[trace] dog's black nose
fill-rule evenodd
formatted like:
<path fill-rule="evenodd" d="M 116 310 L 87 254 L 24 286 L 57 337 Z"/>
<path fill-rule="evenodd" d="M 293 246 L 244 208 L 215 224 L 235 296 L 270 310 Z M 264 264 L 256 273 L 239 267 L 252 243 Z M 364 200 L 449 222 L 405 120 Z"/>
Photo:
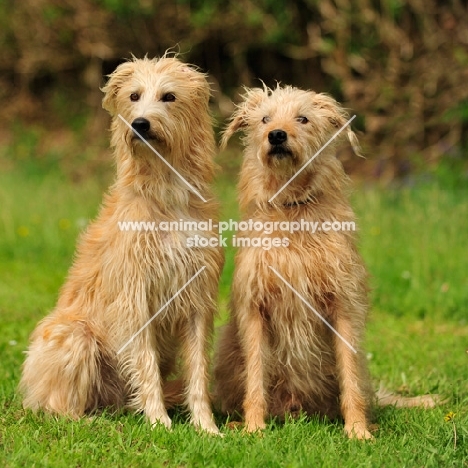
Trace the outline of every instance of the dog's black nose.
<path fill-rule="evenodd" d="M 138 133 L 143 134 L 147 133 L 150 129 L 150 123 L 147 119 L 140 117 L 141 118 L 136 118 L 132 123 L 131 125 L 133 129 L 137 131 Z"/>
<path fill-rule="evenodd" d="M 283 130 L 279 129 L 275 129 L 275 130 L 270 131 L 268 135 L 268 141 L 273 145 L 278 145 L 284 143 L 287 139 L 287 133 Z"/>

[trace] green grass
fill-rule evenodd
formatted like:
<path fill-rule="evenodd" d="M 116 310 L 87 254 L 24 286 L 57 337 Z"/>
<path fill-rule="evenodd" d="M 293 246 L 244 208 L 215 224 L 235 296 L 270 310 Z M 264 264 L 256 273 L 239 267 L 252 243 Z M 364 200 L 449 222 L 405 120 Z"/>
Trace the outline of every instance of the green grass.
<path fill-rule="evenodd" d="M 363 443 L 346 439 L 340 423 L 311 418 L 279 424 L 272 422 L 262 435 L 248 435 L 226 428 L 226 420 L 217 415 L 224 439 L 197 434 L 187 423 L 187 416 L 181 412 L 174 413 L 174 427 L 171 433 L 161 428 L 151 429 L 142 417 L 127 413 L 105 414 L 76 421 L 25 412 L 16 390 L 29 334 L 37 322 L 53 306 L 73 255 L 76 239 L 85 222 L 96 214 L 103 191 L 111 178 L 89 177 L 75 184 L 48 165 L 46 170 L 39 164 L 28 162 L 24 164 L 9 164 L 9 171 L 0 175 L 0 311 L 2 332 L 0 339 L 0 465 L 8 467 L 32 466 L 41 467 L 173 467 L 307 467 L 312 466 L 335 467 L 468 466 L 468 257 L 466 243 L 468 228 L 468 188 L 462 172 L 443 168 L 402 188 L 355 187 L 353 202 L 359 221 L 361 250 L 370 271 L 373 305 L 367 335 L 367 347 L 372 375 L 375 381 L 410 395 L 437 391 L 448 398 L 447 404 L 433 410 L 383 408 L 376 410 L 375 421 L 379 426 L 374 443 Z M 220 161 L 224 168 L 217 185 L 223 208 L 223 218 L 236 217 L 235 188 L 236 164 L 228 164 L 226 157 Z M 233 268 L 233 249 L 229 248 L 220 288 L 221 322 L 225 317 L 230 280 Z M 456 414 L 452 422 L 443 418 L 451 411 Z"/>

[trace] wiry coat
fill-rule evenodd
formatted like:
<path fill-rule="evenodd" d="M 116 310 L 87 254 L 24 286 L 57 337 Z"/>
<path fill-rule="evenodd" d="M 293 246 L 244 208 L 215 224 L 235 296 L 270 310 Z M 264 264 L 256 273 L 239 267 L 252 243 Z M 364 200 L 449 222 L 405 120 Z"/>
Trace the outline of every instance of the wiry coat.
<path fill-rule="evenodd" d="M 221 336 L 215 365 L 216 397 L 222 410 L 227 412 L 244 411 L 246 430 L 252 431 L 263 428 L 266 414 L 282 417 L 302 411 L 334 417 L 340 414 L 344 417 L 347 434 L 360 438 L 370 438 L 367 419 L 371 396 L 371 388 L 362 346 L 368 305 L 365 268 L 356 249 L 354 233 L 349 231 L 285 232 L 279 229 L 269 234 L 256 231 L 241 234 L 245 237 L 288 238 L 289 245 L 267 249 L 259 247 L 241 247 L 236 255 L 231 304 L 231 319 Z M 239 196 L 243 218 L 261 222 L 304 221 L 314 222 L 355 221 L 346 190 L 347 180 L 340 162 L 336 159 L 334 145 L 329 145 L 273 199 L 269 201 L 328 140 L 346 121 L 346 114 L 331 97 L 288 87 L 274 89 L 249 89 L 224 135 L 224 143 L 237 130 L 243 130 L 245 149 L 239 184 Z M 279 130 L 287 134 L 282 144 L 275 144 L 274 133 Z M 340 335 L 335 334 L 314 312 L 312 308 Z M 357 143 L 354 135 L 348 128 L 348 137 L 352 143 Z M 279 278 L 277 271 L 295 291 Z"/>
<path fill-rule="evenodd" d="M 117 179 L 104 199 L 100 213 L 80 239 L 75 259 L 54 310 L 38 326 L 32 335 L 20 385 L 24 395 L 24 406 L 77 417 L 100 406 L 128 406 L 138 411 L 143 411 L 152 423 L 171 424 L 164 404 L 163 387 L 173 371 L 180 355 L 186 389 L 185 394 L 195 426 L 211 432 L 218 432 L 212 418 L 207 389 L 208 350 L 216 304 L 218 281 L 223 262 L 222 252 L 217 248 L 187 248 L 186 240 L 196 232 L 140 231 L 120 231 L 118 222 L 134 221 L 208 221 L 217 217 L 217 206 L 209 186 L 213 176 L 215 146 L 208 106 L 210 90 L 204 74 L 172 57 L 135 60 L 120 65 L 112 75 L 103 90 L 105 94 L 103 105 L 112 115 L 112 139 L 117 167 Z M 144 137 L 207 201 L 202 200 L 128 127 L 119 114 L 130 124 L 138 118 L 147 118 L 150 126 Z M 203 271 L 164 309 L 165 304 L 204 266 Z M 131 341 L 132 337 L 160 310 L 159 315 Z M 200 236 L 213 237 L 211 232 L 197 232 Z"/>

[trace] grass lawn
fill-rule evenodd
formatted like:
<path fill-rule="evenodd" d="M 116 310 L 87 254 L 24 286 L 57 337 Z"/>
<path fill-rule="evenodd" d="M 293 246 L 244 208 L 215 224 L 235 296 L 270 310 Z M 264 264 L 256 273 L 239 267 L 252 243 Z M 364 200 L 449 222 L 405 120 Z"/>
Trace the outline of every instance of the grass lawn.
<path fill-rule="evenodd" d="M 153 431 L 141 416 L 127 413 L 105 414 L 74 421 L 24 411 L 16 390 L 28 337 L 38 320 L 52 308 L 71 261 L 77 236 L 88 220 L 96 214 L 102 193 L 111 177 L 87 177 L 75 183 L 49 165 L 14 163 L 0 175 L 0 310 L 2 332 L 0 336 L 0 466 L 11 467 L 260 467 L 468 467 L 468 175 L 459 168 L 444 167 L 409 181 L 399 188 L 385 189 L 361 184 L 354 189 L 353 203 L 359 219 L 361 250 L 371 274 L 372 310 L 367 333 L 367 348 L 371 371 L 376 383 L 405 394 L 440 393 L 449 400 L 445 405 L 432 410 L 382 408 L 375 411 L 375 422 L 379 425 L 373 442 L 350 441 L 344 436 L 342 423 L 309 418 L 278 424 L 274 420 L 263 434 L 249 435 L 228 428 L 226 419 L 217 416 L 224 439 L 197 434 L 186 422 L 188 417 L 182 412 L 173 413 L 174 425 L 171 433 L 157 426 Z M 229 155 L 220 160 L 224 169 L 217 184 L 223 208 L 223 220 L 236 216 L 235 187 L 236 164 L 230 163 Z M 229 285 L 233 267 L 233 250 L 228 248 L 226 265 L 220 287 L 220 323 L 225 320 Z M 3 158 L 11 160 L 7 150 L 2 149 Z"/>

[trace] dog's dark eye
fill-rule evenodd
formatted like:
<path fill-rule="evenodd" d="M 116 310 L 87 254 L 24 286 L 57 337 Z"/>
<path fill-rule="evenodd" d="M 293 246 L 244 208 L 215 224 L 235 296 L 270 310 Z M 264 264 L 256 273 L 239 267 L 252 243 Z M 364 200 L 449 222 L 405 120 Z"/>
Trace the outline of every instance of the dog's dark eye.
<path fill-rule="evenodd" d="M 130 100 L 133 102 L 135 102 L 139 100 L 140 99 L 140 95 L 136 93 L 132 93 L 130 96 Z"/>
<path fill-rule="evenodd" d="M 310 121 L 306 118 L 308 117 L 302 116 L 300 116 L 296 119 L 299 123 L 304 124 L 305 124 L 309 122 Z"/>
<path fill-rule="evenodd" d="M 271 118 L 270 120 L 270 117 L 266 116 L 264 118 L 263 116 L 262 122 L 265 124 L 269 122 L 270 122 Z"/>
<path fill-rule="evenodd" d="M 161 100 L 164 102 L 174 102 L 176 100 L 176 96 L 172 93 L 167 93 L 163 95 Z"/>

